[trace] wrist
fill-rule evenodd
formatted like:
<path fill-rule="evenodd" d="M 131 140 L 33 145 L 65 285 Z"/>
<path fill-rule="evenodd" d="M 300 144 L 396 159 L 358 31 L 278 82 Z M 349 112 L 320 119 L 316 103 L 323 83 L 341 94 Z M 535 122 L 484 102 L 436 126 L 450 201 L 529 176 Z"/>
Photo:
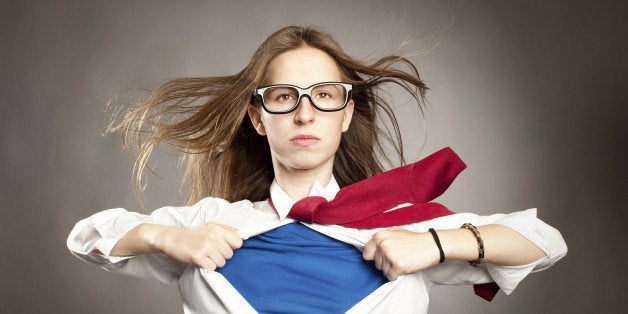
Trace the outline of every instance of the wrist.
<path fill-rule="evenodd" d="M 438 230 L 438 233 L 443 250 L 447 260 L 460 260 L 469 261 L 477 259 L 478 254 L 476 238 L 474 237 L 472 233 L 465 229 L 449 229 L 447 230 Z"/>
<path fill-rule="evenodd" d="M 141 224 L 138 230 L 139 234 L 146 246 L 147 253 L 164 253 L 164 246 L 169 233 L 173 227 L 172 226 L 153 224 Z"/>
<path fill-rule="evenodd" d="M 438 262 L 439 264 L 444 262 L 446 257 L 438 235 L 434 228 L 429 228 L 428 230 L 431 234 L 439 252 L 439 258 Z"/>

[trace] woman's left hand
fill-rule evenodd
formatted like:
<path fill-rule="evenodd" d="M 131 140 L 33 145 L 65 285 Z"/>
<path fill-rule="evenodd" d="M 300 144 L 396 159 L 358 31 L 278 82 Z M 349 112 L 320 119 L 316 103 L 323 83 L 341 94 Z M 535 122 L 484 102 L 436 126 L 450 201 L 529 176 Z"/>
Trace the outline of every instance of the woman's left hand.
<path fill-rule="evenodd" d="M 429 232 L 417 233 L 398 227 L 392 227 L 392 228 L 375 233 L 370 241 L 364 246 L 363 257 L 366 260 L 373 260 L 377 268 L 383 272 L 389 280 L 396 280 L 398 276 L 419 271 L 434 265 L 438 264 L 440 254 L 432 236 Z"/>

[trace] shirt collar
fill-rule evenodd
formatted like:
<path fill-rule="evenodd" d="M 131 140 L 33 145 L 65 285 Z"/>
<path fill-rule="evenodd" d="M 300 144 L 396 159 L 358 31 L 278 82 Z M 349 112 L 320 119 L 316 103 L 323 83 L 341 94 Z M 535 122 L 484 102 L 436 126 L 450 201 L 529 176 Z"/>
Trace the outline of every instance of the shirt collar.
<path fill-rule="evenodd" d="M 286 218 L 295 201 L 280 187 L 276 180 L 274 180 L 271 185 L 270 190 L 270 195 L 275 209 L 280 219 Z M 317 180 L 314 184 L 308 196 L 320 196 L 330 201 L 334 198 L 340 189 L 338 184 L 333 175 L 326 187 L 322 187 L 322 184 Z"/>

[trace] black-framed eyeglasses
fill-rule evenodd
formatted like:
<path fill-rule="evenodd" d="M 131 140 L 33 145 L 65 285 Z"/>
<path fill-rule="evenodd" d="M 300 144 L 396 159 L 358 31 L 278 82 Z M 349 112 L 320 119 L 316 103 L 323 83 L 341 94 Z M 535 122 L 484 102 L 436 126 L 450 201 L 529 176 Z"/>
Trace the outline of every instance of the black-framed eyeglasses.
<path fill-rule="evenodd" d="M 302 97 L 306 96 L 315 108 L 324 112 L 331 112 L 343 109 L 347 104 L 350 98 L 349 94 L 353 88 L 351 84 L 339 82 L 322 82 L 310 86 L 306 88 L 301 88 L 297 86 L 286 84 L 281 84 L 268 86 L 255 89 L 253 96 L 257 99 L 261 99 L 261 104 L 265 111 L 272 114 L 282 114 L 289 113 L 295 110 L 298 106 Z"/>

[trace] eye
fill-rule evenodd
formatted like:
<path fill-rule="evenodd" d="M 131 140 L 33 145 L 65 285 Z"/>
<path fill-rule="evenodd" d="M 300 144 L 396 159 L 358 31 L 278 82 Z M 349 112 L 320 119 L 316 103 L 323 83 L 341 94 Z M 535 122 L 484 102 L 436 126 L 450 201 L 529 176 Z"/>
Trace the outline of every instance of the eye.
<path fill-rule="evenodd" d="M 340 97 L 342 93 L 341 93 L 339 85 L 333 84 L 323 84 L 325 85 L 320 85 L 314 88 L 312 92 L 313 97 L 319 100 L 330 101 L 336 99 Z"/>
<path fill-rule="evenodd" d="M 298 96 L 297 91 L 291 88 L 285 87 L 278 87 L 274 88 L 269 88 L 264 94 L 264 99 L 268 102 L 275 102 L 279 103 L 288 102 L 293 102 Z"/>
<path fill-rule="evenodd" d="M 276 99 L 278 100 L 276 101 L 285 101 L 294 100 L 296 98 L 294 94 L 290 94 L 287 93 L 283 94 L 279 94 Z"/>
<path fill-rule="evenodd" d="M 334 97 L 330 94 L 326 92 L 321 92 L 317 94 L 317 98 L 324 99 L 330 98 Z"/>

